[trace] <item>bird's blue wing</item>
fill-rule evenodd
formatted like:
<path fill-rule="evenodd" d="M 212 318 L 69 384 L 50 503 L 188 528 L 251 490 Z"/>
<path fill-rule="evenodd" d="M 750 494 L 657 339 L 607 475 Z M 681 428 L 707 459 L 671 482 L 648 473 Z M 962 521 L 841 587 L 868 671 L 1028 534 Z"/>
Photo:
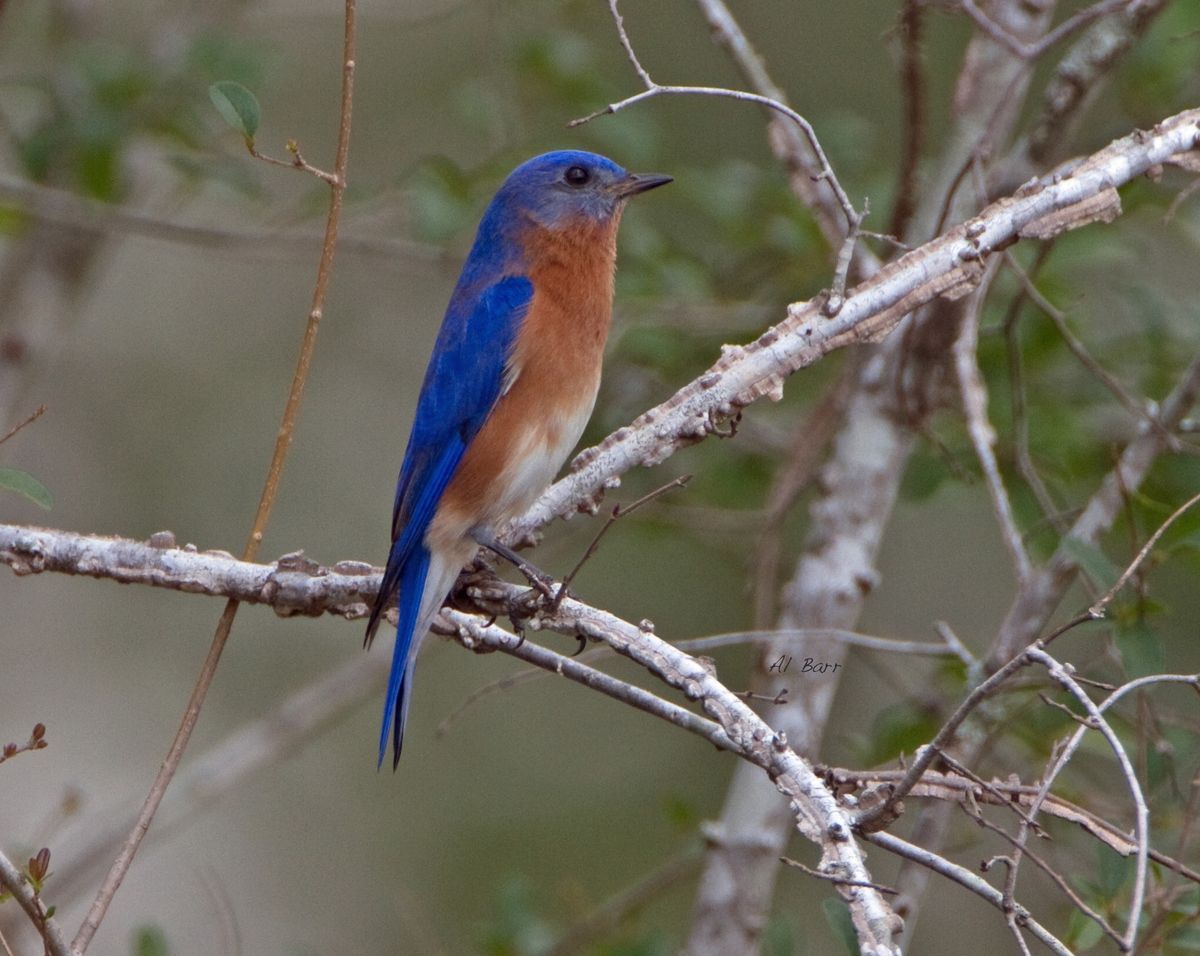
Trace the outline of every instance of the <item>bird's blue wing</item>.
<path fill-rule="evenodd" d="M 409 659 L 418 638 L 418 616 L 431 558 L 423 539 L 442 496 L 470 444 L 500 396 L 516 336 L 533 296 L 533 285 L 525 276 L 509 276 L 478 291 L 461 283 L 450 302 L 424 380 L 407 449 L 398 482 L 392 533 L 393 541 L 381 587 L 368 622 L 365 643 L 370 645 L 387 604 L 397 598 L 399 621 L 381 734 L 381 762 L 390 729 L 397 761 L 400 753 L 413 662 Z"/>

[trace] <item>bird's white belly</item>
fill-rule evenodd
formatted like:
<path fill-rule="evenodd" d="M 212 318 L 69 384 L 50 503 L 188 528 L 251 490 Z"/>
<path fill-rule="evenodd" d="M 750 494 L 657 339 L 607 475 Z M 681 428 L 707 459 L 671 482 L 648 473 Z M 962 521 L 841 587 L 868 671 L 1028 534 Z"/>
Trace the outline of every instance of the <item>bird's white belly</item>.
<path fill-rule="evenodd" d="M 489 523 L 505 520 L 526 509 L 541 492 L 550 484 L 581 436 L 593 410 L 595 397 L 592 393 L 568 415 L 530 422 L 514 443 L 505 465 L 498 476 L 495 513 L 489 516 Z"/>

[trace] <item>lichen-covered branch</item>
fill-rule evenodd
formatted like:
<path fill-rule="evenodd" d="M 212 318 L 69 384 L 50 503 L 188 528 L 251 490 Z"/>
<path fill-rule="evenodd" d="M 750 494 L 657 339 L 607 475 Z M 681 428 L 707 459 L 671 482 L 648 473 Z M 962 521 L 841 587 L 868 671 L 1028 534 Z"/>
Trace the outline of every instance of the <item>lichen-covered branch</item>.
<path fill-rule="evenodd" d="M 810 766 L 789 748 L 785 736 L 774 731 L 697 659 L 657 637 L 646 622 L 639 627 L 567 597 L 556 609 L 538 610 L 526 625 L 601 641 L 636 662 L 698 704 L 717 726 L 635 687 L 629 691 L 651 698 L 643 704 L 630 702 L 694 732 L 760 766 L 790 801 L 798 831 L 821 848 L 824 869 L 859 883 L 871 880 L 851 832 L 846 814 Z M 327 570 L 293 555 L 269 567 L 241 561 L 222 553 L 163 547 L 145 543 L 5 525 L 0 527 L 0 560 L 23 574 L 58 571 L 210 594 L 249 603 L 269 604 L 283 614 L 331 612 L 354 618 L 366 614 L 366 601 L 378 589 L 380 577 L 359 564 L 335 566 L 343 570 Z M 536 651 L 552 654 L 529 643 L 518 649 L 516 638 L 474 616 L 447 609 L 443 617 L 464 644 L 511 650 L 530 661 L 552 667 L 591 686 L 606 676 L 556 655 L 547 665 L 534 656 Z M 866 887 L 844 888 L 866 949 L 889 954 L 896 919 L 878 894 Z M 485 615 L 510 611 L 525 589 L 490 578 L 480 585 L 469 582 L 458 594 Z"/>

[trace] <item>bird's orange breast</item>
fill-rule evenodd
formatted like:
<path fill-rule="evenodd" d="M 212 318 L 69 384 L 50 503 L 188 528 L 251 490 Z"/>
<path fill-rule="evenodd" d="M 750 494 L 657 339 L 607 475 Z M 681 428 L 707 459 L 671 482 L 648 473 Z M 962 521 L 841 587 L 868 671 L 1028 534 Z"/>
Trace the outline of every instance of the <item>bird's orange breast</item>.
<path fill-rule="evenodd" d="M 512 385 L 500 398 L 467 451 L 443 497 L 425 540 L 432 546 L 451 544 L 476 525 L 495 526 L 527 507 L 552 480 L 579 439 L 591 413 L 599 386 L 603 353 L 611 321 L 617 218 L 602 223 L 582 220 L 568 229 L 529 228 L 525 238 L 526 264 L 535 292 L 516 339 L 510 364 Z"/>

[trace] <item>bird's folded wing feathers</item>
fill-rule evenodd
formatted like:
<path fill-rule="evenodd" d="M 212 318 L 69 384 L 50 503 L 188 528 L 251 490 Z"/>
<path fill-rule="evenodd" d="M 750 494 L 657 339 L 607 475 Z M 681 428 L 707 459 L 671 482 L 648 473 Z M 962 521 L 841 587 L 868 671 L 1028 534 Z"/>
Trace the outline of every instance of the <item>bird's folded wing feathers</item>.
<path fill-rule="evenodd" d="M 368 624 L 367 643 L 373 638 L 383 611 L 396 592 L 406 563 L 420 544 L 444 492 L 470 442 L 478 432 L 501 393 L 517 333 L 533 297 L 533 285 L 526 276 L 506 276 L 474 295 L 471 289 L 458 288 L 449 305 L 419 397 L 414 423 L 398 483 L 393 520 L 393 543 L 383 581 Z"/>

